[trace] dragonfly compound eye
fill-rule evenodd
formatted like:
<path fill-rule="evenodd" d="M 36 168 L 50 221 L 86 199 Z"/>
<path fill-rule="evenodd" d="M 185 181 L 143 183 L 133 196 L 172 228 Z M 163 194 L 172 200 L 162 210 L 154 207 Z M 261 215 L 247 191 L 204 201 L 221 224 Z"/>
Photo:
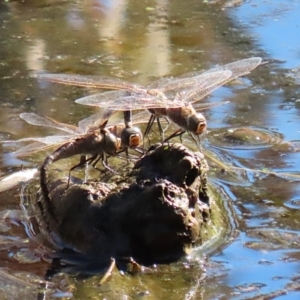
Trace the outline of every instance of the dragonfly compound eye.
<path fill-rule="evenodd" d="M 129 128 L 125 128 L 122 132 L 121 136 L 122 146 L 124 147 L 135 148 L 139 146 L 143 138 L 142 134 L 139 128 L 137 127 L 131 127 Z"/>
<path fill-rule="evenodd" d="M 199 122 L 197 129 L 196 135 L 197 134 L 198 135 L 200 135 L 205 131 L 207 126 L 206 122 Z"/>
<path fill-rule="evenodd" d="M 114 153 L 119 150 L 121 143 L 120 139 L 118 138 L 114 135 L 110 133 L 106 133 L 104 139 L 105 137 L 105 151 L 109 153 Z"/>
<path fill-rule="evenodd" d="M 197 129 L 195 133 L 196 135 L 200 135 L 205 131 L 207 127 L 207 123 L 205 118 L 203 114 L 199 113 L 196 114 L 198 121 Z"/>

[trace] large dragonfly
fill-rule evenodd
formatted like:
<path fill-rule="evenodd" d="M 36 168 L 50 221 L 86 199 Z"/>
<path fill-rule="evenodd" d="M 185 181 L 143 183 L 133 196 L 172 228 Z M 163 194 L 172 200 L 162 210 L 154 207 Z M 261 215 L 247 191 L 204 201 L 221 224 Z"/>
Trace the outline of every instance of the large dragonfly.
<path fill-rule="evenodd" d="M 201 113 L 197 113 L 191 104 L 199 101 L 216 89 L 233 79 L 249 73 L 261 63 L 262 59 L 259 57 L 253 57 L 234 62 L 205 71 L 189 73 L 177 78 L 162 78 L 150 84 L 146 87 L 133 83 L 111 78 L 63 74 L 39 74 L 38 78 L 53 82 L 84 87 L 118 90 L 90 95 L 76 100 L 77 103 L 92 106 L 100 107 L 109 110 L 124 111 L 146 109 L 150 110 L 151 116 L 144 135 L 148 134 L 154 121 L 158 119 L 158 125 L 162 136 L 163 134 L 162 128 L 159 122 L 159 118 L 163 116 L 166 117 L 179 126 L 179 129 L 166 140 L 179 135 L 187 131 L 196 136 L 201 135 L 206 128 L 206 122 L 205 118 Z"/>

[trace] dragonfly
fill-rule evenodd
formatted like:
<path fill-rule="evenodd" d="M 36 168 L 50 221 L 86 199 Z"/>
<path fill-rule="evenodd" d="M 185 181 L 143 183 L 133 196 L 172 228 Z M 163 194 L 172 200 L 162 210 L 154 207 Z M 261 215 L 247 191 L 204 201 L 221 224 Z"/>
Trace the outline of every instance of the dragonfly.
<path fill-rule="evenodd" d="M 54 128 L 65 133 L 64 135 L 54 135 L 43 137 L 32 137 L 24 138 L 13 141 L 5 141 L 8 142 L 18 143 L 27 142 L 32 142 L 32 143 L 15 151 L 14 154 L 16 157 L 29 155 L 36 152 L 46 150 L 51 147 L 58 146 L 71 140 L 82 137 L 89 133 L 91 133 L 99 128 L 105 119 L 108 119 L 112 113 L 112 111 L 108 112 L 95 114 L 84 119 L 79 122 L 77 127 L 73 125 L 62 123 L 46 116 L 41 116 L 34 113 L 21 113 L 20 118 L 32 125 L 51 128 Z M 142 138 L 142 134 L 139 128 L 127 123 L 116 123 L 118 124 L 106 126 L 107 130 L 121 140 L 118 154 L 123 151 L 128 151 L 128 149 L 136 149 L 141 144 Z"/>
<path fill-rule="evenodd" d="M 52 82 L 91 88 L 98 88 L 116 90 L 107 92 L 93 94 L 76 100 L 75 102 L 86 105 L 100 107 L 108 110 L 123 111 L 148 109 L 151 114 L 144 136 L 149 133 L 155 120 L 157 120 L 158 125 L 161 136 L 163 137 L 163 131 L 158 118 L 166 117 L 174 123 L 178 125 L 179 129 L 164 141 L 171 139 L 176 136 L 180 136 L 187 131 L 198 138 L 205 131 L 207 126 L 205 117 L 202 113 L 197 113 L 192 104 L 202 99 L 216 89 L 235 78 L 248 74 L 255 68 L 262 63 L 261 57 L 252 57 L 213 68 L 207 71 L 194 72 L 186 74 L 176 78 L 162 78 L 144 87 L 138 84 L 124 81 L 107 77 L 99 77 L 64 74 L 39 74 L 37 78 Z"/>
<path fill-rule="evenodd" d="M 106 163 L 105 158 L 105 154 L 113 156 L 117 154 L 121 144 L 121 140 L 114 135 L 105 127 L 108 121 L 106 119 L 99 127 L 99 129 L 90 132 L 78 138 L 72 140 L 63 144 L 58 148 L 46 157 L 40 169 L 40 183 L 41 189 L 46 207 L 45 211 L 41 203 L 39 204 L 43 214 L 47 211 L 50 213 L 54 220 L 57 220 L 54 206 L 50 198 L 50 195 L 47 183 L 47 172 L 49 167 L 55 162 L 59 160 L 71 157 L 75 155 L 92 155 L 85 162 L 93 163 L 94 168 L 100 159 L 105 168 L 113 172 L 113 171 Z M 77 165 L 69 170 L 69 177 L 67 185 L 67 190 L 70 182 L 70 173 Z"/>

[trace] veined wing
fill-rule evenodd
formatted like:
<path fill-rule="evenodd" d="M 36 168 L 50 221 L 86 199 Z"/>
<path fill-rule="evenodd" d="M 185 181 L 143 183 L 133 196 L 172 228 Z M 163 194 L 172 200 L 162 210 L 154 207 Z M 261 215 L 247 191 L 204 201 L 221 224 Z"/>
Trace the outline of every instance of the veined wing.
<path fill-rule="evenodd" d="M 191 86 L 190 82 L 196 82 L 202 78 L 206 78 L 207 74 L 222 71 L 228 70 L 232 72 L 231 76 L 227 78 L 227 81 L 223 82 L 222 81 L 219 83 L 224 84 L 229 81 L 240 76 L 245 75 L 251 72 L 256 67 L 261 64 L 262 60 L 260 57 L 253 57 L 229 63 L 222 66 L 218 66 L 206 71 L 198 71 L 189 73 L 182 75 L 177 78 L 163 78 L 156 81 L 148 85 L 147 88 L 156 89 L 161 89 L 161 91 L 165 93 L 169 91 L 177 91 L 187 88 Z"/>
<path fill-rule="evenodd" d="M 12 153 L 13 156 L 17 157 L 21 157 L 30 155 L 37 152 L 44 151 L 55 146 L 55 145 L 52 144 L 48 145 L 38 142 L 33 142 L 13 152 Z"/>
<path fill-rule="evenodd" d="M 213 69 L 206 71 L 197 77 L 201 77 L 205 76 L 209 74 L 214 74 L 217 72 L 229 70 L 232 72 L 231 76 L 219 82 L 213 81 L 211 83 L 207 82 L 206 84 L 206 88 L 201 88 L 197 87 L 187 90 L 182 97 L 182 101 L 193 103 L 198 101 L 202 99 L 216 89 L 221 86 L 225 84 L 233 79 L 243 75 L 247 74 L 261 63 L 262 59 L 258 57 L 253 57 L 255 58 L 251 58 L 230 63 L 226 65 L 217 67 Z"/>
<path fill-rule="evenodd" d="M 12 143 L 31 142 L 33 141 L 41 143 L 48 145 L 55 145 L 64 143 L 69 140 L 82 136 L 77 134 L 78 135 L 72 136 L 74 135 L 60 136 L 56 135 L 52 136 L 40 137 L 31 137 L 19 139 L 17 140 L 7 141 L 5 142 Z"/>
<path fill-rule="evenodd" d="M 107 111 L 102 111 L 92 115 L 80 121 L 79 120 L 78 127 L 81 133 L 82 132 L 87 133 L 88 131 L 101 127 L 106 120 L 109 119 L 110 116 L 115 113 L 115 111 L 105 110 Z"/>
<path fill-rule="evenodd" d="M 148 90 L 155 89 L 159 90 L 163 93 L 168 96 L 168 92 L 176 93 L 197 87 L 198 88 L 205 85 L 209 83 L 215 83 L 213 84 L 221 83 L 230 78 L 232 74 L 231 70 L 226 69 L 224 70 L 219 70 L 202 73 L 198 75 L 180 78 L 164 78 L 153 83 L 148 86 Z"/>
<path fill-rule="evenodd" d="M 18 116 L 29 124 L 37 126 L 54 128 L 71 134 L 79 134 L 79 129 L 75 126 L 59 122 L 55 120 L 48 117 L 40 116 L 34 113 L 22 113 Z"/>
<path fill-rule="evenodd" d="M 135 91 L 139 91 L 144 90 L 144 87 L 138 84 L 133 83 L 121 80 L 122 79 L 113 78 L 102 76 L 85 76 L 81 75 L 63 74 L 37 74 L 37 78 L 39 79 L 61 84 L 92 88 L 111 89 L 123 89 Z"/>
<path fill-rule="evenodd" d="M 160 91 L 158 90 L 152 89 L 147 91 L 148 94 L 132 92 L 124 90 L 101 93 L 88 96 L 78 99 L 74 102 L 86 105 L 101 107 L 110 110 L 115 110 L 122 111 L 155 108 L 174 108 L 183 106 L 189 98 L 185 96 L 181 98 L 179 96 L 177 99 L 173 100 L 164 99 Z M 218 85 L 231 76 L 231 71 L 227 70 L 223 71 L 219 71 L 207 74 L 200 79 L 190 78 L 188 79 L 191 85 L 196 85 L 197 89 L 193 88 L 193 93 L 198 92 L 196 93 L 208 94 L 212 85 Z"/>
<path fill-rule="evenodd" d="M 104 122 L 103 117 L 108 116 L 108 112 L 104 113 L 103 112 L 100 114 L 96 114 L 79 122 L 79 127 L 59 122 L 53 119 L 46 117 L 40 116 L 34 113 L 23 113 L 19 116 L 28 123 L 32 125 L 46 127 L 54 128 L 68 133 L 68 135 L 61 136 L 57 135 L 42 137 L 33 137 L 23 138 L 18 140 L 8 141 L 5 142 L 9 143 L 13 143 L 34 142 L 29 144 L 14 152 L 13 151 L 13 155 L 18 156 L 26 156 L 37 152 L 46 150 L 51 147 L 57 146 L 79 137 L 87 132 L 87 131 L 95 122 L 97 120 L 101 119 L 101 123 L 99 120 L 99 127 Z M 84 123 L 87 126 L 84 129 Z"/>
<path fill-rule="evenodd" d="M 173 101 L 162 98 L 154 95 L 146 94 L 135 93 L 123 90 L 119 91 L 113 91 L 95 94 L 78 99 L 74 102 L 81 104 L 103 108 L 107 110 L 116 110 L 120 111 L 135 110 L 155 108 L 164 108 L 168 107 L 173 108 L 180 107 L 184 105 L 184 103 L 180 101 Z"/>
<path fill-rule="evenodd" d="M 232 75 L 230 70 L 226 70 L 206 74 L 200 78 L 188 78 L 189 85 L 194 87 L 196 85 L 189 93 L 183 93 L 182 97 L 178 97 L 174 100 L 164 99 L 159 90 L 152 89 L 147 91 L 147 94 L 141 93 L 137 93 L 123 90 L 119 91 L 114 91 L 96 94 L 77 99 L 75 102 L 81 104 L 100 107 L 105 109 L 122 111 L 155 108 L 175 108 L 180 107 L 200 93 L 205 96 L 213 90 L 212 86 L 215 87 L 219 86 Z"/>
<path fill-rule="evenodd" d="M 251 57 L 253 58 L 249 58 L 233 62 L 220 66 L 215 67 L 209 70 L 204 72 L 203 74 L 206 74 L 211 72 L 229 70 L 233 73 L 229 79 L 230 80 L 248 74 L 259 65 L 262 63 L 262 58 L 258 57 Z"/>
<path fill-rule="evenodd" d="M 195 83 L 192 88 L 186 90 L 180 93 L 178 93 L 175 97 L 175 101 L 181 101 L 186 103 L 191 102 L 191 103 L 196 101 L 195 99 L 199 100 L 201 99 L 212 92 L 212 91 L 221 86 L 226 82 L 228 81 L 231 76 L 231 71 L 227 70 L 226 71 L 210 72 L 205 74 L 205 76 L 201 76 L 201 80 L 197 81 L 195 79 Z"/>
<path fill-rule="evenodd" d="M 73 140 L 77 137 L 79 137 L 82 135 L 69 135 L 65 136 L 56 136 L 36 137 L 22 138 L 22 139 L 11 141 L 6 141 L 12 143 L 33 142 L 13 152 L 12 154 L 17 157 L 26 156 L 30 155 L 37 152 L 44 151 L 50 148 L 59 146 L 69 141 Z"/>
<path fill-rule="evenodd" d="M 100 77 L 65 74 L 39 74 L 36 76 L 40 79 L 62 84 L 79 86 L 84 87 L 111 89 L 118 89 L 130 91 L 142 94 L 148 94 L 150 89 L 157 89 L 162 94 L 171 91 L 176 93 L 180 92 L 187 89 L 192 93 L 193 87 L 201 85 L 202 81 L 209 80 L 209 74 L 224 71 L 232 71 L 230 76 L 223 74 L 226 78 L 214 83 L 214 86 L 202 93 L 200 95 L 197 99 L 192 101 L 198 101 L 218 87 L 237 77 L 247 74 L 261 63 L 262 59 L 258 57 L 249 58 L 213 68 L 207 71 L 194 72 L 183 75 L 178 78 L 163 78 L 156 81 L 147 86 L 147 88 L 137 84 L 124 81 L 123 80 L 99 76 Z M 153 108 L 160 108 L 161 106 L 156 107 L 150 107 Z"/>

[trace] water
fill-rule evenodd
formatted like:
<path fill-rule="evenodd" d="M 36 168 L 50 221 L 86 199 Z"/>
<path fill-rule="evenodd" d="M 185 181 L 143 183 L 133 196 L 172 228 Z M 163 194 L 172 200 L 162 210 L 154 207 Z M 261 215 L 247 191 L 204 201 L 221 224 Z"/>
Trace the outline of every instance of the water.
<path fill-rule="evenodd" d="M 0 7 L 0 87 L 0 136 L 1 140 L 16 139 L 33 135 L 40 136 L 56 132 L 25 124 L 18 116 L 21 112 L 33 112 L 48 116 L 73 125 L 96 110 L 75 104 L 73 100 L 96 91 L 39 82 L 31 76 L 38 71 L 114 76 L 145 85 L 162 76 L 174 76 L 253 56 L 261 56 L 268 64 L 260 66 L 243 81 L 217 90 L 207 101 L 214 102 L 230 99 L 230 104 L 214 108 L 205 112 L 210 130 L 202 143 L 208 154 L 217 154 L 223 163 L 233 164 L 238 167 L 297 174 L 300 168 L 299 145 L 299 107 L 296 101 L 299 97 L 299 20 L 300 6 L 298 1 L 246 1 L 229 8 L 227 4 L 233 2 L 171 1 L 35 1 L 1 2 Z M 220 239 L 194 251 L 190 260 L 159 268 L 155 274 L 123 277 L 116 273 L 107 285 L 98 287 L 100 277 L 95 276 L 85 280 L 78 280 L 64 274 L 58 276 L 48 290 L 56 293 L 46 296 L 80 299 L 93 298 L 126 299 L 261 299 L 265 296 L 274 299 L 299 299 L 299 205 L 300 193 L 299 182 L 292 177 L 270 175 L 263 173 L 234 171 L 220 172 L 220 166 L 211 163 L 210 183 L 218 187 L 228 215 L 231 231 Z M 20 187 L 0 193 L 1 227 L 1 252 L 0 256 L 2 297 L 7 299 L 36 298 L 38 291 L 43 293 L 45 285 L 42 281 L 49 264 L 43 250 L 28 240 L 25 215 L 20 208 Z M 42 154 L 20 159 L 11 158 L 12 147 L 0 144 L 0 173 L 5 175 L 20 169 L 21 165 L 32 168 L 37 166 L 43 158 Z M 270 137 L 264 144 L 235 144 L 221 136 L 233 128 L 243 127 L 258 130 Z M 186 136 L 184 141 L 194 148 Z M 6 287 L 15 283 L 15 290 Z"/>

